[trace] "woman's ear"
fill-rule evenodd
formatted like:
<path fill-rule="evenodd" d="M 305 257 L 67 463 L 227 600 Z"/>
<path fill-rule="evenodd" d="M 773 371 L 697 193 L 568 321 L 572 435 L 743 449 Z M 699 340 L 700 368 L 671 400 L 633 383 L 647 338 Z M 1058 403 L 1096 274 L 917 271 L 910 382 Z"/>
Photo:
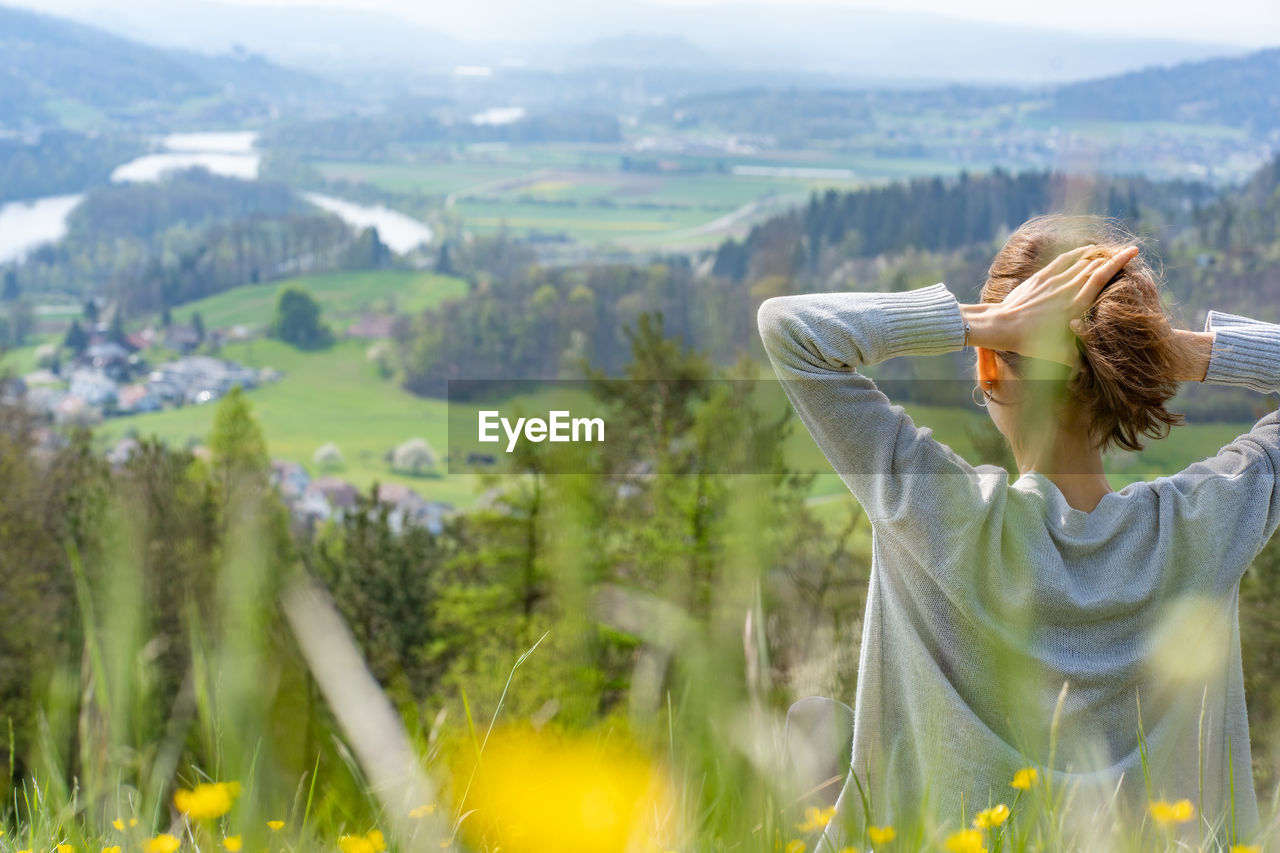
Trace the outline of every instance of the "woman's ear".
<path fill-rule="evenodd" d="M 996 357 L 993 351 L 982 347 L 976 347 L 979 381 L 984 383 L 997 381 L 998 377 L 996 363 Z"/>

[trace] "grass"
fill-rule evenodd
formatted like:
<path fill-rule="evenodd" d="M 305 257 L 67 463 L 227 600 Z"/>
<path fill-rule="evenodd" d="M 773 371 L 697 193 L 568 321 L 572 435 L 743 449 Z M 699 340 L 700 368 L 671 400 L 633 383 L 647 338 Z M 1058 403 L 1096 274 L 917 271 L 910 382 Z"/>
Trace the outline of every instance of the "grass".
<path fill-rule="evenodd" d="M 460 278 L 432 273 L 391 270 L 377 270 L 304 276 L 271 283 L 240 286 L 174 309 L 173 316 L 177 322 L 189 323 L 193 313 L 200 313 L 207 328 L 239 325 L 260 329 L 269 324 L 280 289 L 287 286 L 299 287 L 309 292 L 320 303 L 324 319 L 341 327 L 365 312 L 414 314 L 449 299 L 461 298 L 467 291 L 467 282 Z"/>

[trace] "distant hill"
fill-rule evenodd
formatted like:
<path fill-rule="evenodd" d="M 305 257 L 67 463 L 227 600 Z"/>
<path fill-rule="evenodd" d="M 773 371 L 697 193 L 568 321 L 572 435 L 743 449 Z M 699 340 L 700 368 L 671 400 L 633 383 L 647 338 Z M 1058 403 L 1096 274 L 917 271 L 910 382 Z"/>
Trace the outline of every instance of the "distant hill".
<path fill-rule="evenodd" d="M 1268 49 L 1241 57 L 1187 62 L 1170 67 L 1158 67 L 1107 78 L 1064 86 L 1054 91 L 1051 104 L 1041 114 L 1069 118 L 1182 121 L 1243 127 L 1260 134 L 1280 127 L 1280 49 Z"/>
<path fill-rule="evenodd" d="M 0 90 L 6 106 L 16 104 L 50 117 L 50 102 L 79 102 L 100 109 L 118 108 L 149 100 L 173 100 L 211 93 L 213 86 L 171 55 L 82 25 L 19 9 L 0 7 Z"/>
<path fill-rule="evenodd" d="M 96 128 L 128 115 L 131 120 L 162 114 L 194 98 L 239 100 L 236 117 L 246 117 L 244 103 L 291 97 L 320 97 L 337 89 L 335 84 L 276 66 L 261 58 L 245 54 L 216 57 L 159 50 L 80 24 L 34 12 L 0 6 L 0 129 L 24 129 L 65 125 Z"/>
<path fill-rule="evenodd" d="M 597 39 L 571 47 L 562 52 L 560 60 L 569 66 L 599 66 L 625 68 L 706 68 L 720 66 L 720 61 L 684 37 L 669 35 L 628 34 Z"/>

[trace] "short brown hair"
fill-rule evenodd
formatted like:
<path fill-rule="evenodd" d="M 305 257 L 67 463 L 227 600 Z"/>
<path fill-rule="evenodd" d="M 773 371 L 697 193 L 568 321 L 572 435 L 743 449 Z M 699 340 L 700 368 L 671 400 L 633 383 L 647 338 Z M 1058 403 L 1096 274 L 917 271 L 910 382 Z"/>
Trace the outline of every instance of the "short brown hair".
<path fill-rule="evenodd" d="M 1088 313 L 1076 344 L 1081 356 L 1082 371 L 1065 385 L 1070 398 L 1089 412 L 1091 443 L 1105 451 L 1113 444 L 1132 451 L 1143 450 L 1142 435 L 1157 440 L 1168 435 L 1172 426 L 1184 423 L 1184 415 L 1170 412 L 1164 405 L 1178 390 L 1177 366 L 1179 354 L 1174 331 L 1161 298 L 1159 277 L 1140 252 L 1106 285 Z M 1088 257 L 1102 257 L 1141 242 L 1115 220 L 1099 216 L 1054 214 L 1036 217 L 1019 226 L 995 256 L 980 295 L 983 303 L 1001 303 L 1015 287 L 1063 253 L 1081 245 L 1096 244 Z M 1026 374 L 1019 353 L 998 350 L 996 354 L 1018 377 Z"/>

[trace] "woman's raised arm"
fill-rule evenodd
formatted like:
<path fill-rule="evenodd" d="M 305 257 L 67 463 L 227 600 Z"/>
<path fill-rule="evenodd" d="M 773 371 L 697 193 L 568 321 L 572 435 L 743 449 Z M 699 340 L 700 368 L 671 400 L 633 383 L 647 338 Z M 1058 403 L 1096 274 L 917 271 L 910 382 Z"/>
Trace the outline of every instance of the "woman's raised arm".
<path fill-rule="evenodd" d="M 777 297 L 765 301 L 758 310 L 758 326 L 767 354 L 796 412 L 830 463 L 873 521 L 917 522 L 948 530 L 962 530 L 972 522 L 982 503 L 975 469 L 946 446 L 933 439 L 931 428 L 917 428 L 901 406 L 891 404 L 870 378 L 856 371 L 862 365 L 873 365 L 896 356 L 938 354 L 959 350 L 964 343 L 964 325 L 957 299 L 942 283 L 901 293 L 840 292 Z"/>

